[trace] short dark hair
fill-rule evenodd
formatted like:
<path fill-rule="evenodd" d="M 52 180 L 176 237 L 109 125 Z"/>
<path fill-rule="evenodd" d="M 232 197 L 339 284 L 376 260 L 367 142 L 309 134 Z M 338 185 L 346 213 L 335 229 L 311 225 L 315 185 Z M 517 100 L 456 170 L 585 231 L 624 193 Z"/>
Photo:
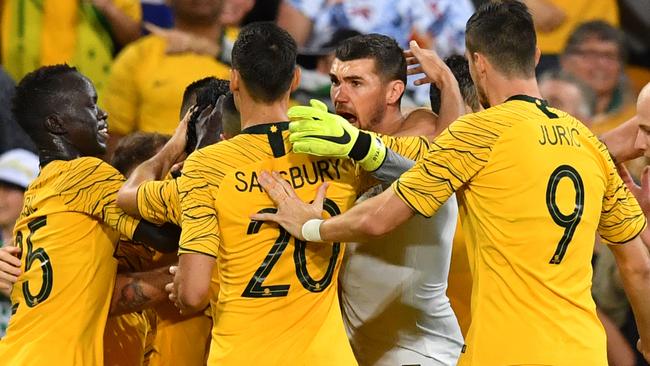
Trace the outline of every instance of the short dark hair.
<path fill-rule="evenodd" d="M 124 175 L 134 168 L 155 155 L 160 148 L 169 140 L 169 136 L 157 133 L 136 132 L 126 136 L 120 140 L 116 147 L 110 160 L 111 165 Z"/>
<path fill-rule="evenodd" d="M 297 51 L 296 43 L 289 33 L 271 22 L 257 22 L 246 25 L 242 28 L 232 50 L 232 68 L 238 71 L 247 89 L 255 101 L 268 103 L 276 101 L 288 91 L 292 82 L 296 65 Z"/>
<path fill-rule="evenodd" d="M 15 119 L 18 123 L 37 144 L 39 135 L 42 130 L 40 123 L 43 119 L 57 108 L 66 108 L 69 95 L 68 90 L 62 90 L 62 80 L 61 76 L 74 73 L 79 73 L 77 69 L 66 64 L 58 64 L 60 65 L 43 66 L 27 74 L 19 83 L 16 87 L 14 96 L 12 102 L 12 109 Z"/>
<path fill-rule="evenodd" d="M 210 78 L 203 88 L 196 89 L 196 104 L 197 108 L 192 113 L 188 122 L 186 147 L 185 151 L 189 154 L 196 149 L 198 141 L 197 140 L 196 124 L 201 113 L 207 106 L 215 106 L 220 96 L 228 94 L 230 91 L 230 82 L 227 80 L 215 78 Z"/>
<path fill-rule="evenodd" d="M 208 88 L 213 88 L 220 92 L 224 95 L 229 89 L 229 82 L 225 80 L 219 79 L 213 76 L 209 76 L 195 81 L 188 85 L 185 89 L 183 96 L 181 107 L 181 119 L 190 107 L 191 107 L 192 101 L 191 102 L 193 96 L 198 96 L 201 90 Z"/>
<path fill-rule="evenodd" d="M 617 45 L 619 52 L 619 57 L 622 62 L 625 62 L 627 54 L 624 34 L 618 29 L 606 22 L 601 20 L 596 20 L 592 21 L 584 22 L 574 29 L 568 39 L 563 54 L 569 54 L 578 52 L 581 45 L 589 38 L 595 38 L 602 41 L 612 42 Z"/>
<path fill-rule="evenodd" d="M 384 35 L 376 34 L 368 34 L 348 38 L 342 41 L 336 49 L 335 57 L 342 61 L 349 61 L 369 58 L 375 61 L 376 71 L 385 81 L 400 80 L 406 84 L 406 77 L 407 67 L 405 57 L 401 48 L 393 38 Z"/>
<path fill-rule="evenodd" d="M 465 102 L 473 111 L 477 111 L 479 107 L 479 103 L 476 89 L 470 74 L 468 61 L 463 55 L 453 55 L 446 58 L 445 62 L 451 71 L 458 83 L 461 94 Z M 440 114 L 441 98 L 441 91 L 433 82 L 430 86 L 430 92 L 429 92 L 432 111 L 437 114 Z"/>
<path fill-rule="evenodd" d="M 523 2 L 516 0 L 501 0 L 484 3 L 469 19 L 466 26 L 466 47 L 470 53 L 478 52 L 484 54 L 498 71 L 507 76 L 524 77 L 534 77 L 535 69 L 536 35 L 531 14 Z"/>

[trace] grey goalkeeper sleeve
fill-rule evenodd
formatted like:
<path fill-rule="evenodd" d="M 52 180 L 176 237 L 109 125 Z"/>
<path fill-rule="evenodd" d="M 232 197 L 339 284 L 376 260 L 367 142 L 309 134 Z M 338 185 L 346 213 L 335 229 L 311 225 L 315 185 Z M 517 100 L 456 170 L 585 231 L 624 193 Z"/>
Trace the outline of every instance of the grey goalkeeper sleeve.
<path fill-rule="evenodd" d="M 414 161 L 400 155 L 387 147 L 386 158 L 380 167 L 371 173 L 373 177 L 385 184 L 390 184 L 399 178 L 401 174 L 402 174 L 411 168 L 415 163 Z"/>

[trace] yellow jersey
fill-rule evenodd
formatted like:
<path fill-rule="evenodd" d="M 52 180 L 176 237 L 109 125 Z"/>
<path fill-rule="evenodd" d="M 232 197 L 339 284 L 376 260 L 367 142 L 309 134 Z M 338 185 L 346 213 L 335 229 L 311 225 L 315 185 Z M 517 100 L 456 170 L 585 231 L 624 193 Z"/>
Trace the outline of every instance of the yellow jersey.
<path fill-rule="evenodd" d="M 166 53 L 167 42 L 164 38 L 154 35 L 148 35 L 125 47 L 114 61 L 107 85 L 99 100 L 110 116 L 109 132 L 125 135 L 136 131 L 153 132 L 172 134 L 178 123 L 184 89 L 191 83 L 208 76 L 213 76 L 223 79 L 229 79 L 229 67 L 212 56 L 185 53 L 170 55 Z"/>
<path fill-rule="evenodd" d="M 638 204 L 619 177 L 604 145 L 581 123 L 566 113 L 548 107 L 544 101 L 526 96 L 514 96 L 504 103 L 481 112 L 461 117 L 434 141 L 428 154 L 392 185 L 396 194 L 416 212 L 429 217 L 456 190 L 473 280 L 471 314 L 472 320 L 459 365 L 607 365 L 605 333 L 597 316 L 590 290 L 592 274 L 591 259 L 596 231 L 610 243 L 624 243 L 634 238 L 645 228 L 646 220 Z"/>
<path fill-rule="evenodd" d="M 22 273 L 14 285 L 12 293 L 13 314 L 6 335 L 0 342 L 0 359 L 6 365 L 102 365 L 102 339 L 115 279 L 117 262 L 112 256 L 120 234 L 131 239 L 139 221 L 127 215 L 116 204 L 116 195 L 125 178 L 118 171 L 97 158 L 84 157 L 69 161 L 53 161 L 46 165 L 25 193 L 24 207 L 15 227 L 16 245 L 22 248 Z"/>
<path fill-rule="evenodd" d="M 216 307 L 208 365 L 356 365 L 342 322 L 336 285 L 344 247 L 344 243 L 324 244 L 308 244 L 294 239 L 283 229 L 276 225 L 251 220 L 249 216 L 257 212 L 273 212 L 274 206 L 256 179 L 261 170 L 274 170 L 285 176 L 303 200 L 311 200 L 322 182 L 330 182 L 325 209 L 328 215 L 336 215 L 352 206 L 359 190 L 358 170 L 350 160 L 331 159 L 292 153 L 288 139 L 287 122 L 251 126 L 236 137 L 194 152 L 186 161 L 178 185 L 183 215 L 180 253 L 200 253 L 217 258 L 219 272 L 220 292 L 212 304 Z"/>

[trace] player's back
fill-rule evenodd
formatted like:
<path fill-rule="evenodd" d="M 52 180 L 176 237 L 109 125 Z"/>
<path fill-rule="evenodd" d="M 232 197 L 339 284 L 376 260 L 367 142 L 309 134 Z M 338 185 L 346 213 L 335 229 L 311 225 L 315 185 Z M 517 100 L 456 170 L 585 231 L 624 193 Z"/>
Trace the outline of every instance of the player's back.
<path fill-rule="evenodd" d="M 306 202 L 314 198 L 317 189 L 323 182 L 330 182 L 324 209 L 330 217 L 348 209 L 355 202 L 358 189 L 357 168 L 348 160 L 323 158 L 292 153 L 288 139 L 287 122 L 249 127 L 232 139 L 197 151 L 189 158 L 179 183 L 181 201 L 191 198 L 192 192 L 186 192 L 184 179 L 193 174 L 203 174 L 210 189 L 210 195 L 216 208 L 219 234 L 219 245 L 216 251 L 183 246 L 180 252 L 200 251 L 217 257 L 221 285 L 213 315 L 214 324 L 209 359 L 211 365 L 356 365 L 343 327 L 337 293 L 338 272 L 344 251 L 344 243 L 329 244 L 305 243 L 294 239 L 283 229 L 274 224 L 252 221 L 249 215 L 276 210 L 258 182 L 258 174 L 263 170 L 279 172 Z M 200 215 L 200 211 L 185 211 L 187 203 L 183 203 L 183 215 Z M 183 221 L 183 230 L 188 229 Z"/>
<path fill-rule="evenodd" d="M 102 365 L 102 338 L 116 273 L 116 261 L 112 256 L 119 233 L 100 220 L 90 215 L 107 207 L 114 207 L 115 194 L 124 178 L 116 171 L 96 158 L 80 158 L 70 161 L 54 161 L 45 166 L 25 194 L 25 204 L 15 229 L 16 245 L 22 248 L 22 274 L 14 286 L 12 293 L 13 315 L 10 322 L 7 335 L 0 343 L 0 360 L 6 365 Z M 135 224 L 123 216 L 104 212 L 103 217 L 116 217 L 115 226 L 126 227 L 132 234 Z"/>
<path fill-rule="evenodd" d="M 467 117 L 466 122 L 450 128 L 457 139 L 465 139 L 465 143 L 489 149 L 489 156 L 483 167 L 459 192 L 460 209 L 474 280 L 472 296 L 472 321 L 467 338 L 467 354 L 462 358 L 461 365 L 543 364 L 548 365 L 606 365 L 605 334 L 595 312 L 595 306 L 590 293 L 592 270 L 590 263 L 597 229 L 607 239 L 614 242 L 631 240 L 644 226 L 639 217 L 640 211 L 615 205 L 619 195 L 629 197 L 616 172 L 605 148 L 582 124 L 564 112 L 549 108 L 538 99 L 522 97 Z M 462 131 L 467 126 L 473 131 Z"/>

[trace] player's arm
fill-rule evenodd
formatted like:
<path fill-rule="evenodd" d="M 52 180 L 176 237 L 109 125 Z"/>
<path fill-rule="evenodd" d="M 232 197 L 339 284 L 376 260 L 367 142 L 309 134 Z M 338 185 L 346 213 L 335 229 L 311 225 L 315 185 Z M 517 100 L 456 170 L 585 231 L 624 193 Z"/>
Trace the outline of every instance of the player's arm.
<path fill-rule="evenodd" d="M 147 246 L 163 253 L 171 253 L 177 251 L 181 233 L 181 229 L 176 225 L 170 223 L 166 223 L 161 226 L 155 225 L 145 220 L 140 220 L 137 225 L 133 234 L 132 239 L 134 242 L 141 243 Z"/>
<path fill-rule="evenodd" d="M 182 213 L 182 232 L 179 250 L 179 263 L 174 280 L 171 298 L 184 314 L 202 310 L 207 306 L 209 298 L 209 291 L 213 267 L 220 243 L 220 238 L 217 211 L 215 207 L 211 189 L 217 189 L 223 174 L 212 156 L 205 154 L 203 149 L 193 153 L 185 163 L 182 176 L 178 178 L 178 187 Z"/>
<path fill-rule="evenodd" d="M 322 242 L 338 242 L 363 241 L 386 234 L 410 218 L 414 214 L 413 210 L 390 190 L 386 190 L 381 194 L 356 205 L 348 211 L 342 214 L 326 220 L 322 220 L 322 208 L 328 184 L 321 185 L 312 204 L 306 204 L 298 197 L 292 187 L 276 172 L 262 172 L 257 179 L 279 210 L 274 214 L 256 214 L 251 217 L 255 220 L 276 222 L 282 226 L 293 236 L 302 240 Z"/>
<path fill-rule="evenodd" d="M 117 203 L 125 212 L 134 217 L 140 217 L 140 213 L 138 209 L 138 200 L 137 196 L 140 185 L 146 182 L 156 180 L 161 180 L 170 170 L 174 164 L 184 158 L 184 153 L 187 137 L 187 124 L 194 109 L 190 109 L 186 114 L 177 127 L 173 135 L 170 139 L 156 155 L 137 166 L 129 177 L 119 190 L 117 197 Z"/>
<path fill-rule="evenodd" d="M 613 129 L 604 133 L 598 137 L 606 145 L 611 155 L 617 164 L 619 164 L 634 159 L 643 155 L 644 150 L 636 145 L 635 142 L 639 130 L 638 117 L 637 115 Z"/>
<path fill-rule="evenodd" d="M 117 44 L 122 47 L 131 42 L 139 38 L 141 34 L 140 22 L 141 12 L 138 12 L 140 16 L 137 20 L 128 15 L 125 11 L 121 9 L 111 0 L 93 0 L 92 2 L 95 7 L 103 16 L 108 22 L 112 34 Z"/>
<path fill-rule="evenodd" d="M 174 282 L 172 294 L 170 297 L 183 314 L 189 314 L 201 311 L 209 305 L 209 298 L 210 282 L 212 275 L 215 262 L 215 258 L 211 256 L 200 253 L 186 253 L 180 255 L 178 268 L 174 277 Z"/>
<path fill-rule="evenodd" d="M 298 9 L 295 5 L 295 3 L 300 3 L 294 0 L 282 0 L 279 5 L 277 22 L 279 26 L 283 28 L 292 35 L 299 47 L 304 46 L 308 39 L 312 30 L 313 23 L 312 19 Z M 319 11 L 321 7 L 316 5 L 312 2 L 306 2 L 307 4 L 312 4 L 314 7 L 313 11 Z"/>
<path fill-rule="evenodd" d="M 163 301 L 167 300 L 168 296 L 164 287 L 173 280 L 173 276 L 169 273 L 169 267 L 162 267 L 158 269 L 150 271 L 133 273 L 118 273 L 117 275 L 110 307 L 109 315 L 120 315 L 143 310 Z"/>
<path fill-rule="evenodd" d="M 630 302 L 635 318 L 640 339 L 638 345 L 639 350 L 644 356 L 647 361 L 650 361 L 650 255 L 647 249 L 638 236 L 632 240 L 622 245 L 610 245 L 609 247 L 614 255 L 619 271 L 623 286 Z"/>
<path fill-rule="evenodd" d="M 416 75 L 424 73 L 424 77 L 420 78 L 415 81 L 415 85 L 422 85 L 426 83 L 432 83 L 441 91 L 441 103 L 435 131 L 428 139 L 432 139 L 436 137 L 454 121 L 465 113 L 465 103 L 460 91 L 458 83 L 452 72 L 442 59 L 441 59 L 434 50 L 421 49 L 415 40 L 409 42 L 410 49 L 404 52 L 406 58 L 407 64 L 413 66 L 407 70 L 407 74 L 412 75 Z"/>

